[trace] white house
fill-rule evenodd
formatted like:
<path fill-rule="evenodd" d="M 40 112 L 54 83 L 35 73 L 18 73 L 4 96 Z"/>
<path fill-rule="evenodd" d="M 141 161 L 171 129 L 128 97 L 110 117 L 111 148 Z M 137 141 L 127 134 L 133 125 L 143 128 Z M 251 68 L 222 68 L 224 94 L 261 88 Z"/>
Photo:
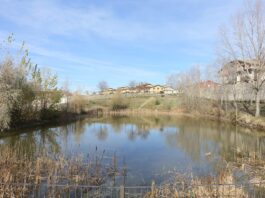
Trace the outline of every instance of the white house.
<path fill-rule="evenodd" d="M 65 96 L 62 96 L 59 102 L 59 104 L 66 104 L 68 101 L 69 97 Z"/>
<path fill-rule="evenodd" d="M 177 94 L 177 90 L 174 89 L 170 87 L 165 86 L 167 87 L 164 87 L 164 94 L 168 95 Z"/>

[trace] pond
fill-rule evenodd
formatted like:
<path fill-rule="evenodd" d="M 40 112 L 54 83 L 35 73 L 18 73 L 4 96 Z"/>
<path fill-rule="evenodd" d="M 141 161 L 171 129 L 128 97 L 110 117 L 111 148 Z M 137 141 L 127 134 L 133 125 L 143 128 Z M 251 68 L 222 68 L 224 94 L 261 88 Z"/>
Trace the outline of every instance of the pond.
<path fill-rule="evenodd" d="M 86 118 L 72 123 L 59 126 L 47 127 L 31 130 L 23 130 L 10 136 L 0 138 L 0 148 L 16 145 L 20 145 L 18 149 L 22 149 L 26 154 L 33 155 L 40 150 L 44 148 L 55 154 L 60 153 L 67 155 L 90 154 L 94 152 L 104 152 L 104 163 L 111 163 L 112 156 L 116 154 L 119 167 L 126 165 L 127 170 L 126 185 L 130 186 L 135 185 L 150 185 L 151 181 L 155 180 L 158 184 L 162 182 L 174 171 L 195 176 L 214 176 L 221 168 L 220 160 L 232 161 L 237 159 L 237 152 L 253 153 L 260 156 L 265 156 L 265 133 L 253 131 L 224 123 L 177 116 L 108 116 L 110 117 L 92 118 Z"/>

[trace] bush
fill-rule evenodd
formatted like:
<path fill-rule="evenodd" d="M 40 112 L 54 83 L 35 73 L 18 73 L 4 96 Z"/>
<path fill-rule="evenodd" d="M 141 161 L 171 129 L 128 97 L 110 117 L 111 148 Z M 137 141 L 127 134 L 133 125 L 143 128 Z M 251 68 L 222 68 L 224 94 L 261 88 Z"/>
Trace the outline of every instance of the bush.
<path fill-rule="evenodd" d="M 88 99 L 84 98 L 86 97 L 79 94 L 75 94 L 72 98 L 70 104 L 70 111 L 75 113 L 82 114 L 80 113 L 85 113 L 86 111 L 86 106 L 88 101 L 86 100 Z"/>
<path fill-rule="evenodd" d="M 121 95 L 119 94 L 117 95 L 112 98 L 111 105 L 112 110 L 116 111 L 121 110 L 127 109 L 129 107 L 129 103 L 126 98 L 125 98 Z"/>
<path fill-rule="evenodd" d="M 54 109 L 41 109 L 39 115 L 40 113 L 40 120 L 53 120 L 59 118 L 60 114 L 60 112 Z"/>
<path fill-rule="evenodd" d="M 155 105 L 160 105 L 160 101 L 157 99 L 156 98 Z"/>
<path fill-rule="evenodd" d="M 57 90 L 57 76 L 52 74 L 49 70 L 45 70 L 41 71 L 36 65 L 34 66 L 29 56 L 28 50 L 24 46 L 24 42 L 18 52 L 15 47 L 13 51 L 17 51 L 17 55 L 15 56 L 10 55 L 13 40 L 13 35 L 10 35 L 3 47 L 0 48 L 0 52 L 2 55 L 0 58 L 0 132 L 10 128 L 19 126 L 30 121 L 34 121 L 40 118 L 48 118 L 53 116 L 55 114 L 49 115 L 49 110 L 54 111 L 54 106 L 60 101 L 61 95 L 60 90 Z"/>

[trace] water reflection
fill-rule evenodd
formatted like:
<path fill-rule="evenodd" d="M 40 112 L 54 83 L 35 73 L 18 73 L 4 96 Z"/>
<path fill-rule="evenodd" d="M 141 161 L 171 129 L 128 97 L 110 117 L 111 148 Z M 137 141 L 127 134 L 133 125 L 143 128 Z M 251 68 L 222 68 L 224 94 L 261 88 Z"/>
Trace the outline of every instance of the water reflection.
<path fill-rule="evenodd" d="M 265 133 L 252 130 L 227 124 L 228 123 L 222 123 L 211 121 L 191 119 L 192 118 L 175 118 L 171 116 L 153 117 L 137 117 L 115 116 L 113 117 L 104 119 L 98 122 L 103 124 L 110 123 L 113 129 L 116 133 L 126 132 L 128 137 L 128 140 L 135 141 L 137 137 L 148 139 L 151 130 L 155 130 L 160 132 L 161 136 L 165 138 L 165 142 L 167 146 L 179 148 L 185 151 L 187 155 L 191 156 L 193 160 L 199 159 L 202 154 L 209 153 L 210 151 L 214 153 L 229 157 L 233 152 L 230 151 L 254 152 L 260 156 L 264 156 L 265 152 Z"/>
<path fill-rule="evenodd" d="M 22 133 L 8 137 L 4 137 L 0 139 L 0 149 L 4 147 L 9 147 L 15 149 L 19 149 L 20 153 L 32 156 L 44 149 L 48 152 L 55 153 L 70 153 L 76 151 L 86 153 L 96 148 L 115 151 L 125 160 L 129 168 L 131 177 L 137 177 L 139 182 L 143 184 L 150 179 L 155 179 L 164 172 L 173 169 L 186 171 L 187 167 L 196 173 L 201 174 L 213 173 L 217 169 L 218 159 L 236 160 L 236 152 L 244 152 L 257 155 L 259 157 L 265 157 L 265 133 L 250 130 L 222 123 L 181 117 L 165 116 L 153 117 L 155 116 L 111 116 L 113 117 L 91 118 L 83 119 L 66 125 L 53 127 L 46 127 L 30 131 L 26 130 Z"/>

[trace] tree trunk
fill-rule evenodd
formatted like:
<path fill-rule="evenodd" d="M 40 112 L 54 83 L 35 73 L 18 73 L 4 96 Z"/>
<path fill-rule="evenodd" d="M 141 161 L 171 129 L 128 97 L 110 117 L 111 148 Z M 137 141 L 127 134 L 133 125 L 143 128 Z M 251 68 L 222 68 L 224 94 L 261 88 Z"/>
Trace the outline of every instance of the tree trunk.
<path fill-rule="evenodd" d="M 235 115 L 236 117 L 235 118 L 237 123 L 238 113 L 238 106 L 236 101 L 234 99 L 235 112 Z"/>
<path fill-rule="evenodd" d="M 260 95 L 259 91 L 257 91 L 256 96 L 256 111 L 255 116 L 258 117 L 260 116 Z"/>

